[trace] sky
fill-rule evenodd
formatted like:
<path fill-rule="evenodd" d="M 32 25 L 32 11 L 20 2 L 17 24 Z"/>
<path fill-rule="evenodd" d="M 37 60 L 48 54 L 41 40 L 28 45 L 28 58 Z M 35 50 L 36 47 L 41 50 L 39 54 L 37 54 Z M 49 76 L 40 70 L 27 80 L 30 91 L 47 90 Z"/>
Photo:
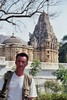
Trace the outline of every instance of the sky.
<path fill-rule="evenodd" d="M 1 22 L 0 27 L 0 34 L 9 35 L 11 36 L 14 32 L 15 37 L 16 36 L 19 37 L 25 41 L 28 41 L 29 39 L 29 32 L 32 33 L 33 33 L 36 23 L 37 25 L 38 17 L 34 17 L 34 15 L 31 19 L 29 18 L 25 19 L 24 17 L 22 21 L 23 22 L 19 22 L 18 20 L 18 22 L 21 26 L 19 30 L 21 31 L 18 31 L 18 27 L 14 28 L 16 27 L 14 27 L 10 24 L 6 22 L 7 23 Z M 50 19 L 51 26 L 53 27 L 53 30 L 59 42 L 60 42 L 64 35 L 67 35 L 67 0 L 62 0 L 61 4 L 55 7 L 56 8 L 49 8 L 49 10 L 54 10 L 54 9 L 58 12 L 61 12 L 58 17 L 54 18 L 55 19 Z"/>
<path fill-rule="evenodd" d="M 56 19 L 52 20 L 51 21 L 52 26 L 56 36 L 57 36 L 57 37 L 60 42 L 64 35 L 67 35 L 67 9 L 66 11 L 67 7 L 67 0 L 63 0 L 62 4 L 60 5 L 58 9 L 62 11 L 61 12 L 60 14 Z"/>

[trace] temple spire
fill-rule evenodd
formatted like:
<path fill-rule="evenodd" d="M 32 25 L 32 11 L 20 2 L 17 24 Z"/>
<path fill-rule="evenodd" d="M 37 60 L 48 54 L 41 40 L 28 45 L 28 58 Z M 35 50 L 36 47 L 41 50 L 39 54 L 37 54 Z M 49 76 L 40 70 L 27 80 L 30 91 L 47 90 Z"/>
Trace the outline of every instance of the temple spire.
<path fill-rule="evenodd" d="M 47 14 L 49 14 L 49 0 L 45 0 L 47 1 Z"/>

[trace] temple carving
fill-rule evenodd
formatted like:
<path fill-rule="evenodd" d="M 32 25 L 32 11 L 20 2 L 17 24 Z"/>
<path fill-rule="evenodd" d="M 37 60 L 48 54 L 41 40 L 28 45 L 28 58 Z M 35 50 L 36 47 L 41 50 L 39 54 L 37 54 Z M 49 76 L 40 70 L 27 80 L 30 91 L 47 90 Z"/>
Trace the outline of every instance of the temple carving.
<path fill-rule="evenodd" d="M 56 37 L 54 31 L 53 33 L 53 29 L 50 23 L 48 15 L 44 12 L 39 16 L 39 17 L 37 25 L 35 27 L 33 34 L 30 34 L 29 44 L 33 46 L 34 50 L 33 55 L 34 55 L 34 59 L 38 59 L 43 62 L 56 62 L 57 64 L 58 60 L 58 47 L 59 47 L 57 38 Z"/>

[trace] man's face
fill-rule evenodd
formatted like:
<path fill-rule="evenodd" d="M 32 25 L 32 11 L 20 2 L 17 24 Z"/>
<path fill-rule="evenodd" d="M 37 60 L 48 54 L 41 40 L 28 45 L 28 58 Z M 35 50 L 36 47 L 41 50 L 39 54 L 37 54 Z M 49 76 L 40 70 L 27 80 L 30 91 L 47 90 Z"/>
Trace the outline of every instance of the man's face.
<path fill-rule="evenodd" d="M 24 70 L 28 63 L 27 59 L 28 58 L 24 57 L 19 56 L 16 60 L 15 62 L 16 66 L 16 68 L 20 70 Z"/>

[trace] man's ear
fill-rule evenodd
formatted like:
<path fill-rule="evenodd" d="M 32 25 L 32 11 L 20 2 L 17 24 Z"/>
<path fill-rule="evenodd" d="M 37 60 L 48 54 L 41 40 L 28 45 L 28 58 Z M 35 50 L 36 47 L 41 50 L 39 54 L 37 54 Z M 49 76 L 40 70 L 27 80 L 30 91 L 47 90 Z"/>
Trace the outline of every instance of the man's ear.
<path fill-rule="evenodd" d="M 27 60 L 26 67 L 28 65 L 28 61 Z"/>

